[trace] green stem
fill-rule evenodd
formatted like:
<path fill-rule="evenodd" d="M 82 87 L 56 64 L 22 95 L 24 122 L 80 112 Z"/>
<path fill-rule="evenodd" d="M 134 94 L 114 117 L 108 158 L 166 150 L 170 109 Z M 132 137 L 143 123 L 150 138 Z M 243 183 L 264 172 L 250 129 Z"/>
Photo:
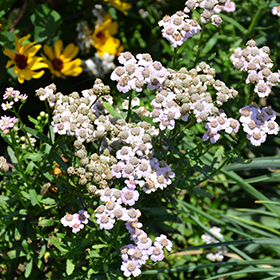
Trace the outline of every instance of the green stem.
<path fill-rule="evenodd" d="M 176 68 L 175 67 L 176 61 L 176 56 L 178 49 L 179 48 L 174 48 L 174 54 L 172 58 L 172 69 Z"/>
<path fill-rule="evenodd" d="M 201 45 L 203 36 L 205 29 L 205 24 L 202 24 L 202 28 L 200 33 L 200 37 L 198 47 L 198 49 L 195 62 L 194 64 L 194 68 L 195 67 L 199 59 L 199 57 L 201 49 Z"/>
<path fill-rule="evenodd" d="M 17 112 L 13 107 L 11 111 L 15 114 L 21 125 L 21 130 L 22 130 L 24 134 L 26 139 L 27 139 L 29 146 L 32 152 L 35 153 L 35 151 L 31 143 L 28 135 L 24 127 L 24 125 L 22 121 L 18 112 Z"/>
<path fill-rule="evenodd" d="M 50 120 L 51 116 L 49 106 L 47 102 L 46 101 L 45 99 L 44 102 L 47 110 L 48 116 L 48 131 L 50 139 L 51 145 L 53 145 L 51 137 L 51 129 L 50 131 L 51 122 Z"/>
<path fill-rule="evenodd" d="M 247 32 L 244 37 L 243 40 L 242 44 L 244 44 L 247 40 L 248 36 L 249 37 L 255 26 L 258 22 L 261 17 L 265 12 L 269 5 L 271 1 L 272 0 L 268 1 L 267 5 L 263 6 L 265 5 L 260 5 L 259 4 L 258 9 L 253 19 L 254 20 L 252 20 Z"/>
<path fill-rule="evenodd" d="M 131 110 L 132 96 L 132 92 L 129 96 L 128 113 L 127 111 L 126 123 L 127 122 L 129 122 L 129 119 L 131 114 Z"/>
<path fill-rule="evenodd" d="M 113 237 L 113 239 L 110 245 L 109 246 L 109 247 L 106 252 L 104 256 L 104 259 L 106 259 L 106 257 L 110 254 L 111 250 L 113 247 L 116 239 L 119 233 L 120 229 L 120 227 L 121 223 L 119 222 L 117 222 L 117 228 L 115 233 Z"/>

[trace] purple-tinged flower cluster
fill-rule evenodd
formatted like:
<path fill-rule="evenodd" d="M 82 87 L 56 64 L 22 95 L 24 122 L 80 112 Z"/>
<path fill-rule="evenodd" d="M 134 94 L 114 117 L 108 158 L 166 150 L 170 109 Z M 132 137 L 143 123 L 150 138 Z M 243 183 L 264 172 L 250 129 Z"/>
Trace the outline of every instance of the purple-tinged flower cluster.
<path fill-rule="evenodd" d="M 163 27 L 162 32 L 162 36 L 171 42 L 172 46 L 175 47 L 181 46 L 185 40 L 186 41 L 189 38 L 200 32 L 201 28 L 195 19 L 188 19 L 189 16 L 185 13 L 181 11 L 179 11 L 177 12 L 171 16 L 167 15 L 160 21 L 158 23 L 159 26 Z"/>
<path fill-rule="evenodd" d="M 119 62 L 124 66 L 119 66 L 115 68 L 111 75 L 111 80 L 118 82 L 117 87 L 118 91 L 126 93 L 130 90 L 134 90 L 140 93 L 144 84 L 147 84 L 147 87 L 151 90 L 156 90 L 161 88 L 162 84 L 166 78 L 168 74 L 167 68 L 163 67 L 161 63 L 157 61 L 153 61 L 149 53 L 142 54 L 138 54 L 135 58 L 130 52 L 125 52 L 120 54 L 118 58 Z"/>
<path fill-rule="evenodd" d="M 123 246 L 121 249 L 122 263 L 121 269 L 126 277 L 133 275 L 135 277 L 139 276 L 141 273 L 140 267 L 145 264 L 149 258 L 155 262 L 163 260 L 164 256 L 164 252 L 163 248 L 165 247 L 168 251 L 172 251 L 172 243 L 166 236 L 162 234 L 158 237 L 156 237 L 154 244 L 152 241 L 142 229 L 141 231 L 142 223 L 134 222 L 126 223 L 127 228 L 130 233 L 131 238 L 135 243 L 136 245 L 131 244 Z"/>
<path fill-rule="evenodd" d="M 219 0 L 221 1 L 215 0 L 202 0 L 204 1 L 196 0 L 188 0 L 187 2 L 186 0 L 184 11 L 185 13 L 189 13 L 197 8 L 201 8 L 204 10 L 203 11 L 200 16 L 200 22 L 204 24 L 210 22 L 217 27 L 222 23 L 222 20 L 220 16 L 215 14 L 215 13 L 219 13 L 223 8 L 226 2 L 226 0 Z"/>
<path fill-rule="evenodd" d="M 15 91 L 13 87 L 8 87 L 10 88 L 6 88 L 5 93 L 3 96 L 3 100 L 5 100 L 7 99 L 6 103 L 3 102 L 1 105 L 1 106 L 4 111 L 12 109 L 15 102 L 20 102 L 18 101 L 25 102 L 28 97 L 26 94 L 21 94 L 20 91 L 16 90 Z"/>
<path fill-rule="evenodd" d="M 277 6 L 273 7 L 271 11 L 273 15 L 275 15 L 279 17 L 280 17 L 280 6 Z"/>
<path fill-rule="evenodd" d="M 72 230 L 73 233 L 76 233 L 85 227 L 83 225 L 88 223 L 88 219 L 90 216 L 87 211 L 83 210 L 81 210 L 77 213 L 71 214 L 67 213 L 62 219 L 61 217 L 61 222 L 65 228 L 66 227 L 68 226 L 73 229 Z"/>
<path fill-rule="evenodd" d="M 14 125 L 18 122 L 18 119 L 15 117 L 11 117 L 4 115 L 6 116 L 1 116 L 0 123 L 0 128 L 4 134 L 8 134 L 9 133 L 11 128 L 15 126 Z"/>
<path fill-rule="evenodd" d="M 223 11 L 230 13 L 230 12 L 234 12 L 236 10 L 236 6 L 234 2 L 230 0 L 227 0 L 224 5 L 216 5 L 214 9 L 215 13 L 219 13 Z"/>
<path fill-rule="evenodd" d="M 258 48 L 256 42 L 252 39 L 245 44 L 248 46 L 244 49 L 240 48 L 236 49 L 235 53 L 231 55 L 230 59 L 231 59 L 235 68 L 240 71 L 247 72 L 248 74 L 246 81 L 246 83 L 250 83 L 255 84 L 254 90 L 260 98 L 269 96 L 272 87 L 278 85 L 280 78 L 279 71 L 274 73 L 270 70 L 273 66 L 273 61 L 269 58 L 270 52 L 269 47 L 265 46 L 261 48 Z"/>
<path fill-rule="evenodd" d="M 217 261 L 220 262 L 224 259 L 224 254 L 228 253 L 228 251 L 226 247 L 224 246 L 217 246 L 217 250 L 215 252 L 211 252 L 206 254 L 207 259 L 211 260 L 213 262 Z M 202 240 L 208 244 L 219 243 L 219 241 L 209 234 L 207 233 L 206 233 L 201 236 Z M 222 234 L 220 233 L 221 229 L 215 226 L 210 229 L 210 230 L 214 235 L 224 240 L 224 238 Z"/>
<path fill-rule="evenodd" d="M 225 132 L 229 134 L 233 132 L 237 133 L 239 129 L 240 125 L 238 121 L 232 118 L 227 118 L 227 115 L 222 111 L 220 111 L 218 116 L 214 116 L 208 117 L 208 122 L 204 125 L 207 130 L 207 131 L 203 136 L 203 141 L 207 141 L 209 138 L 211 143 L 216 143 L 220 137 L 219 131 L 220 132 L 221 130 L 225 130 Z"/>
<path fill-rule="evenodd" d="M 247 134 L 247 137 L 254 146 L 260 146 L 266 139 L 267 134 L 273 134 L 277 135 L 279 131 L 279 126 L 275 121 L 276 117 L 276 113 L 271 108 L 267 107 L 261 109 L 254 103 L 252 103 L 240 109 L 239 112 L 241 113 L 240 122 L 242 123 L 243 129 Z"/>

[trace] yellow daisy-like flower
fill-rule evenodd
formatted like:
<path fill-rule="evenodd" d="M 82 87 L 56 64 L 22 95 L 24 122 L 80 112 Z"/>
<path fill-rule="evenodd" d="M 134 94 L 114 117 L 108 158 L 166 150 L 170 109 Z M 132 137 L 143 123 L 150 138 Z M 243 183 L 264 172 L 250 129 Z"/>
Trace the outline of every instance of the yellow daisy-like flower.
<path fill-rule="evenodd" d="M 119 10 L 126 15 L 128 15 L 127 10 L 131 9 L 132 5 L 128 3 L 120 1 L 121 0 L 104 0 L 105 2 L 109 2 L 113 7 Z"/>
<path fill-rule="evenodd" d="M 43 48 L 44 52 L 47 57 L 44 57 L 44 60 L 48 65 L 53 77 L 55 76 L 63 79 L 67 76 L 77 76 L 82 73 L 83 70 L 81 66 L 82 60 L 78 58 L 74 60 L 71 60 L 79 53 L 79 47 L 74 45 L 73 43 L 68 44 L 62 52 L 63 44 L 62 40 L 59 39 L 54 46 L 54 52 L 46 43 Z"/>
<path fill-rule="evenodd" d="M 35 45 L 37 42 L 33 42 L 22 45 L 24 41 L 29 39 L 31 35 L 27 35 L 19 40 L 17 36 L 15 36 L 15 52 L 10 50 L 6 48 L 4 49 L 3 53 L 11 59 L 7 62 L 6 67 L 7 68 L 11 67 L 14 64 L 13 74 L 18 74 L 18 82 L 22 83 L 26 80 L 31 80 L 31 78 L 39 79 L 45 72 L 44 70 L 38 71 L 40 72 L 34 71 L 42 68 L 46 68 L 49 66 L 45 63 L 41 62 L 44 58 L 36 56 L 35 55 L 41 47 L 41 45 Z"/>
<path fill-rule="evenodd" d="M 94 30 L 94 34 L 92 36 L 93 41 L 92 42 L 93 47 L 95 47 L 99 56 L 103 56 L 106 52 L 112 55 L 116 55 L 119 51 L 119 48 L 121 44 L 119 39 L 118 39 L 111 36 L 117 34 L 118 24 L 117 22 L 112 22 L 112 17 L 108 14 L 104 17 L 103 21 L 103 25 L 98 27 Z"/>

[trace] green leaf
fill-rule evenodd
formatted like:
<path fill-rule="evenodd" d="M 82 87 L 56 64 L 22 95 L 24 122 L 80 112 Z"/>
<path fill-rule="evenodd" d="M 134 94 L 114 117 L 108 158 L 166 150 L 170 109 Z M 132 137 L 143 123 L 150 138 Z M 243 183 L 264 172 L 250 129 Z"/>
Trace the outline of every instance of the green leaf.
<path fill-rule="evenodd" d="M 14 47 L 12 43 L 13 42 L 15 41 L 15 36 L 13 32 L 7 31 L 2 31 L 0 35 L 0 45 L 1 45 L 6 48 L 10 50 L 14 51 Z M 1 10 L 0 13 L 1 15 Z"/>
<path fill-rule="evenodd" d="M 29 193 L 32 206 L 33 205 L 34 206 L 38 204 L 39 206 L 39 203 L 36 191 L 33 189 L 29 189 Z"/>
<path fill-rule="evenodd" d="M 23 159 L 27 159 L 31 160 L 35 162 L 41 161 L 44 155 L 40 152 L 36 152 L 38 153 L 27 153 L 23 158 Z"/>
<path fill-rule="evenodd" d="M 9 145 L 7 148 L 8 153 L 12 163 L 13 163 L 14 167 L 16 165 L 18 165 L 18 163 L 17 159 L 15 155 L 15 153 L 11 147 Z"/>
<path fill-rule="evenodd" d="M 7 253 L 7 256 L 9 259 L 13 259 L 21 257 L 26 256 L 26 253 L 24 251 L 20 250 L 12 250 Z M 5 258 L 5 255 L 3 255 L 3 258 Z"/>
<path fill-rule="evenodd" d="M 221 18 L 225 21 L 226 21 L 230 23 L 236 27 L 238 29 L 244 34 L 246 33 L 246 29 L 238 22 L 234 19 L 233 18 L 221 13 L 220 14 Z"/>
<path fill-rule="evenodd" d="M 66 253 L 69 251 L 63 247 L 67 246 L 61 242 L 58 237 L 53 236 L 50 240 L 49 238 L 49 244 L 54 246 L 62 253 Z"/>
<path fill-rule="evenodd" d="M 205 244 L 197 246 L 191 246 L 187 248 L 182 249 L 175 252 L 171 253 L 172 254 L 179 252 L 191 250 L 203 249 L 215 247 L 219 246 L 238 245 L 254 244 L 267 245 L 271 245 L 280 246 L 280 239 L 259 238 L 254 238 L 256 239 L 246 239 L 230 241 L 221 242 L 217 243 Z"/>
<path fill-rule="evenodd" d="M 38 42 L 41 42 L 48 39 L 52 37 L 59 28 L 62 22 L 62 20 L 60 14 L 56 11 L 51 9 L 45 5 L 41 4 L 43 5 L 36 5 L 36 8 L 35 13 L 30 16 L 30 21 L 34 24 L 35 28 L 34 33 L 34 40 Z"/>
<path fill-rule="evenodd" d="M 9 11 L 13 4 L 16 0 L 1 0 L 0 3 L 0 17 L 1 17 L 7 13 Z"/>
<path fill-rule="evenodd" d="M 3 139 L 9 146 L 13 146 L 12 139 L 11 141 L 11 136 L 10 135 L 6 135 L 1 131 L 3 130 L 0 130 L 0 134 Z"/>
<path fill-rule="evenodd" d="M 202 52 L 203 55 L 206 55 L 217 43 L 219 35 L 219 32 L 216 32 L 206 44 Z M 206 61 L 201 58 L 199 59 L 203 61 Z M 213 55 L 212 53 L 211 56 Z"/>
<path fill-rule="evenodd" d="M 29 262 L 28 262 L 26 266 L 25 275 L 24 273 L 25 278 L 28 278 L 30 275 L 32 271 L 33 263 L 33 259 L 31 258 Z"/>
<path fill-rule="evenodd" d="M 103 105 L 108 112 L 114 117 L 118 119 L 123 119 L 123 116 L 115 109 L 113 107 L 109 102 L 105 101 L 103 101 Z"/>
<path fill-rule="evenodd" d="M 278 157 L 262 157 L 260 158 L 256 158 L 254 159 L 250 162 L 246 164 L 234 163 L 224 168 L 224 170 L 231 171 L 241 171 L 257 169 L 265 169 L 269 168 L 274 169 L 280 168 L 280 158 Z"/>
<path fill-rule="evenodd" d="M 40 220 L 38 223 L 39 226 L 46 227 L 53 226 L 56 222 L 56 220 L 51 219 L 53 220 L 45 219 L 44 220 Z"/>
<path fill-rule="evenodd" d="M 234 172 L 233 171 L 229 171 L 229 172 L 222 169 L 221 172 L 229 178 L 235 181 L 242 189 L 255 198 L 259 200 L 266 201 L 270 201 L 266 196 L 261 193 L 248 183 L 244 182 L 243 178 L 238 175 Z M 280 208 L 273 204 L 265 203 L 264 204 L 264 205 L 267 209 L 276 214 L 280 217 Z"/>
<path fill-rule="evenodd" d="M 67 259 L 66 264 L 66 271 L 67 275 L 71 275 L 73 272 L 75 268 L 75 265 L 72 259 Z"/>
<path fill-rule="evenodd" d="M 194 192 L 199 195 L 203 197 L 213 198 L 216 196 L 212 194 L 208 192 L 207 192 L 202 189 L 195 187 L 191 190 Z"/>
<path fill-rule="evenodd" d="M 40 201 L 41 203 L 51 205 L 52 204 L 56 204 L 56 203 L 55 199 L 49 198 L 50 197 L 46 198 L 45 198 Z"/>
<path fill-rule="evenodd" d="M 32 135 L 37 138 L 43 141 L 43 142 L 47 142 L 47 143 L 51 144 L 51 143 L 47 136 L 40 132 L 36 130 L 25 126 L 24 129 Z"/>

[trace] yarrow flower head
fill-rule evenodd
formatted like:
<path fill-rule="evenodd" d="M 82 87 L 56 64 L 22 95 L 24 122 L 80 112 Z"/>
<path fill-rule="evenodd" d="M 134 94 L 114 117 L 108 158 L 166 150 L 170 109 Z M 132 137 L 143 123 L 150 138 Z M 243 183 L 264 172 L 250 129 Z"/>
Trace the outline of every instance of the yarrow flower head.
<path fill-rule="evenodd" d="M 31 36 L 30 34 L 19 39 L 15 35 L 15 52 L 10 50 L 6 48 L 4 49 L 3 53 L 10 58 L 6 65 L 6 69 L 14 65 L 13 73 L 18 75 L 17 77 L 19 82 L 22 83 L 26 80 L 31 80 L 32 78 L 37 79 L 41 77 L 45 72 L 44 70 L 38 71 L 39 69 L 48 67 L 48 64 L 42 62 L 43 58 L 41 57 L 35 56 L 38 51 L 42 46 L 33 42 L 27 43 L 23 45 L 23 42 L 29 39 Z"/>
<path fill-rule="evenodd" d="M 82 73 L 83 70 L 81 66 L 82 60 L 78 58 L 73 60 L 72 59 L 77 55 L 79 51 L 79 47 L 76 46 L 72 43 L 68 44 L 62 52 L 63 45 L 63 41 L 59 39 L 54 46 L 54 51 L 48 45 L 44 45 L 43 49 L 46 55 L 44 58 L 44 60 L 48 65 L 53 77 L 55 76 L 63 79 L 67 76 L 77 76 Z"/>
<path fill-rule="evenodd" d="M 18 121 L 19 120 L 15 117 L 9 117 L 5 115 L 6 116 L 1 116 L 0 123 L 0 128 L 4 134 L 8 134 L 10 132 L 10 128 L 14 127 L 14 126 Z"/>
<path fill-rule="evenodd" d="M 279 17 L 280 17 L 280 6 L 277 6 L 273 7 L 271 11 L 273 15 L 275 15 Z"/>

